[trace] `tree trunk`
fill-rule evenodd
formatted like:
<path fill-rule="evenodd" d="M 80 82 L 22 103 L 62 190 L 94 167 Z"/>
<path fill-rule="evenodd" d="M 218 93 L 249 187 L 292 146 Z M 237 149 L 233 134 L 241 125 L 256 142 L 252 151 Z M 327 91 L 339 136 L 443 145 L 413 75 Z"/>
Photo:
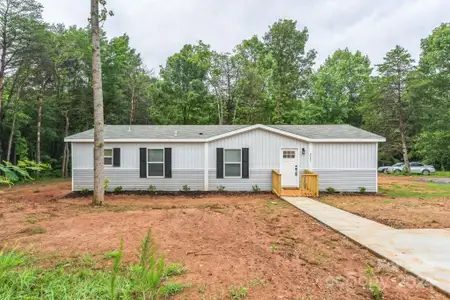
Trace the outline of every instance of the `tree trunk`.
<path fill-rule="evenodd" d="M 7 153 L 7 158 L 5 159 L 9 162 L 10 162 L 10 158 L 12 146 L 12 143 L 14 134 L 16 118 L 16 111 L 14 111 L 13 120 L 11 128 L 11 132 L 9 138 Z"/>
<path fill-rule="evenodd" d="M 135 101 L 135 87 L 133 86 L 131 90 L 132 91 L 131 98 L 130 116 L 130 119 L 129 124 L 131 125 L 134 119 L 135 109 L 136 104 Z"/>
<path fill-rule="evenodd" d="M 42 91 L 40 95 L 39 94 L 38 107 L 37 126 L 37 149 L 36 159 L 37 163 L 41 163 L 41 146 L 40 148 L 41 140 L 41 128 L 42 116 L 43 98 Z"/>
<path fill-rule="evenodd" d="M 408 156 L 408 152 L 406 143 L 405 124 L 403 115 L 401 112 L 399 119 L 399 127 L 401 143 L 401 146 L 403 158 L 405 168 L 407 173 L 410 174 L 411 172 L 409 160 Z"/>
<path fill-rule="evenodd" d="M 69 150 L 68 143 L 65 142 L 64 147 L 63 153 L 62 170 L 62 177 L 67 178 L 68 176 L 68 168 L 69 154 Z M 68 112 L 65 112 L 64 116 L 65 118 L 65 137 L 69 136 L 68 135 L 69 125 L 69 121 Z"/>
<path fill-rule="evenodd" d="M 93 91 L 94 113 L 94 190 L 92 202 L 93 205 L 102 205 L 104 200 L 104 121 L 103 105 L 102 84 L 101 66 L 100 47 L 100 37 L 99 14 L 99 0 L 91 0 L 91 19 L 92 41 L 92 71 Z"/>

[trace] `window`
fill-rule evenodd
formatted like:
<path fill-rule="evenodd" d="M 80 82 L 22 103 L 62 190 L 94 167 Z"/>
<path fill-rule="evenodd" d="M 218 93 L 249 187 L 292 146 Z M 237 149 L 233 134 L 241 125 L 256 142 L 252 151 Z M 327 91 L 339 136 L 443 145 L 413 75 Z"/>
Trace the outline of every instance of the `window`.
<path fill-rule="evenodd" d="M 148 158 L 147 163 L 148 161 L 148 177 L 164 177 L 164 149 L 148 149 L 147 158 Z"/>
<path fill-rule="evenodd" d="M 290 158 L 294 159 L 295 157 L 295 151 L 290 151 L 287 150 L 283 151 L 283 158 Z"/>
<path fill-rule="evenodd" d="M 113 150 L 111 149 L 104 149 L 104 165 L 107 166 L 112 166 L 113 164 Z"/>
<path fill-rule="evenodd" d="M 241 149 L 225 149 L 224 152 L 224 173 L 225 177 L 241 177 L 242 164 L 242 160 Z"/>

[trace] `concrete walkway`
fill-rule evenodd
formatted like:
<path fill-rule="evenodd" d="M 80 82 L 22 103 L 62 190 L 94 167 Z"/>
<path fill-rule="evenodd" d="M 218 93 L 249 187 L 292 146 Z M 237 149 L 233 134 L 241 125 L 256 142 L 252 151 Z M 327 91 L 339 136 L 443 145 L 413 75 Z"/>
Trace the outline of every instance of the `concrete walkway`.
<path fill-rule="evenodd" d="M 424 280 L 432 284 L 449 295 L 450 293 L 450 229 L 426 229 L 398 230 L 347 212 L 308 198 L 302 197 L 281 197 L 285 200 L 316 219 L 344 235 L 381 256 L 391 261 Z"/>

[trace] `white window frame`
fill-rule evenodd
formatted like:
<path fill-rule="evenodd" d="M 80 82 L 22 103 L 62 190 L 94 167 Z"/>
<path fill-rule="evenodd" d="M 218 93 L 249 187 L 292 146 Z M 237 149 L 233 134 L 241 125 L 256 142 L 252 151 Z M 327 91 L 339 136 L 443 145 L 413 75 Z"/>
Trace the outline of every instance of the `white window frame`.
<path fill-rule="evenodd" d="M 242 178 L 242 148 L 225 148 L 223 154 L 223 172 L 224 178 Z M 226 159 L 226 154 L 225 154 L 227 150 L 239 150 L 240 152 L 240 162 L 227 162 Z M 229 164 L 238 164 L 240 165 L 239 172 L 240 170 L 240 175 L 238 176 L 226 176 L 226 165 Z"/>
<path fill-rule="evenodd" d="M 114 164 L 114 152 L 113 148 L 104 148 L 103 150 L 105 153 L 105 150 L 111 150 L 111 156 L 106 156 L 104 152 L 104 161 L 105 159 L 106 158 L 112 157 L 111 158 L 111 164 L 105 164 L 104 162 L 104 166 L 107 167 L 112 167 Z"/>
<path fill-rule="evenodd" d="M 147 153 L 146 151 L 147 160 L 146 158 L 147 164 L 146 166 L 147 170 L 147 178 L 165 178 L 165 149 L 163 148 L 147 148 Z M 149 171 L 149 164 L 160 164 L 162 163 L 163 165 L 163 175 L 161 176 L 150 176 Z M 163 157 L 162 162 L 150 162 L 149 159 L 149 150 L 162 150 L 163 154 Z"/>

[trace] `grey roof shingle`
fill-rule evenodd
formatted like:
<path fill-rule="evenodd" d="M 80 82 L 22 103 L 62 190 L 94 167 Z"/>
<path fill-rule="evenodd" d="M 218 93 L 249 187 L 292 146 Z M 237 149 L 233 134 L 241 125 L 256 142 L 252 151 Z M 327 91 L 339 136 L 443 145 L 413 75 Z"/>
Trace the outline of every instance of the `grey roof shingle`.
<path fill-rule="evenodd" d="M 269 125 L 269 127 L 272 127 L 301 136 L 307 137 L 313 139 L 379 139 L 383 139 L 383 137 L 350 125 L 344 124 L 339 124 L 337 125 L 333 124 L 331 125 Z"/>
<path fill-rule="evenodd" d="M 148 140 L 157 139 L 178 140 L 176 139 L 191 140 L 206 139 L 247 127 L 253 125 L 134 125 L 130 126 L 126 125 L 105 125 L 105 140 L 123 139 L 143 139 Z M 311 139 L 373 139 L 383 141 L 385 138 L 369 132 L 349 125 L 267 125 L 267 126 L 293 134 Z M 86 131 L 66 137 L 66 140 L 73 141 L 80 140 L 93 139 L 93 128 Z"/>

